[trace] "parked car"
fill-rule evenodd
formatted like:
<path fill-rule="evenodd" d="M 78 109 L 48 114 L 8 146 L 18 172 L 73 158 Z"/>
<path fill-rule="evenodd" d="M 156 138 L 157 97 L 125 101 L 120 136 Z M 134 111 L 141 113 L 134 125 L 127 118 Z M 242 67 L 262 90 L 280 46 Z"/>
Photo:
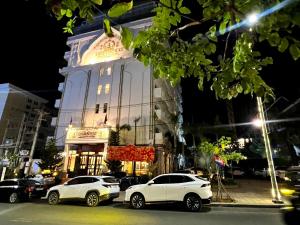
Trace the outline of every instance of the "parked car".
<path fill-rule="evenodd" d="M 209 204 L 212 198 L 212 194 L 210 182 L 203 178 L 193 174 L 189 174 L 171 173 L 157 176 L 145 184 L 136 185 L 129 187 L 126 191 L 125 198 L 125 202 L 129 202 L 131 206 L 136 209 L 140 209 L 144 207 L 146 203 L 169 202 L 183 202 L 186 209 L 190 211 L 198 211 L 202 208 L 202 204 Z"/>
<path fill-rule="evenodd" d="M 16 203 L 20 201 L 26 201 L 30 199 L 32 195 L 32 194 L 36 194 L 36 189 L 37 185 L 35 182 L 24 179 L 10 179 L 0 182 L 0 199 L 6 201 L 10 203 Z"/>
<path fill-rule="evenodd" d="M 120 179 L 120 190 L 123 191 L 124 191 L 129 187 L 133 185 L 140 184 L 144 184 L 148 182 L 149 180 L 148 176 L 126 176 Z"/>
<path fill-rule="evenodd" d="M 53 205 L 57 204 L 61 201 L 68 200 L 81 200 L 86 201 L 87 206 L 93 207 L 98 205 L 100 201 L 107 200 L 111 201 L 115 198 L 119 197 L 120 187 L 119 189 L 119 184 L 115 178 L 110 176 L 80 176 L 73 178 L 61 185 L 54 186 L 49 189 L 46 196 L 49 204 Z"/>
<path fill-rule="evenodd" d="M 229 175 L 238 176 L 244 176 L 245 174 L 244 170 L 243 170 L 239 167 L 234 167 L 231 169 L 232 168 L 228 168 L 227 172 Z"/>

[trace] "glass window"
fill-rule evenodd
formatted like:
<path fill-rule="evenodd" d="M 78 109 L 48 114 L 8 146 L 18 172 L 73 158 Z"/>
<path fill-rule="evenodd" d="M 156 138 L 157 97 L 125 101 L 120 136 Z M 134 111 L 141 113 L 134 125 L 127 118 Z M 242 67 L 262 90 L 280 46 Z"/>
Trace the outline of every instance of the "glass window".
<path fill-rule="evenodd" d="M 98 114 L 99 112 L 99 104 L 96 104 L 95 109 L 95 113 Z"/>
<path fill-rule="evenodd" d="M 106 84 L 105 87 L 105 94 L 108 94 L 110 91 L 110 84 Z"/>
<path fill-rule="evenodd" d="M 112 69 L 113 68 L 109 67 L 107 69 L 107 75 L 111 75 Z"/>
<path fill-rule="evenodd" d="M 184 181 L 184 176 L 177 175 L 173 175 L 171 176 L 170 177 L 170 183 L 183 183 Z"/>
<path fill-rule="evenodd" d="M 101 94 L 102 86 L 103 85 L 98 85 L 97 94 L 100 95 Z"/>
<path fill-rule="evenodd" d="M 157 184 L 165 184 L 169 183 L 169 176 L 161 176 L 159 177 L 155 179 L 154 178 L 154 183 Z"/>
<path fill-rule="evenodd" d="M 103 113 L 107 113 L 107 107 L 108 103 L 104 103 L 103 109 Z"/>
<path fill-rule="evenodd" d="M 74 185 L 79 184 L 79 178 L 75 178 L 71 180 L 66 184 L 70 185 Z"/>
<path fill-rule="evenodd" d="M 103 76 L 104 72 L 104 68 L 102 67 L 100 67 L 99 74 L 101 76 Z"/>
<path fill-rule="evenodd" d="M 0 183 L 0 186 L 13 186 L 18 185 L 17 181 L 4 181 Z"/>
<path fill-rule="evenodd" d="M 78 178 L 79 180 L 79 184 L 83 184 L 90 183 L 94 182 L 92 177 L 82 177 Z"/>
<path fill-rule="evenodd" d="M 107 178 L 102 178 L 105 183 L 118 183 L 118 180 L 116 178 L 112 177 L 105 177 Z"/>

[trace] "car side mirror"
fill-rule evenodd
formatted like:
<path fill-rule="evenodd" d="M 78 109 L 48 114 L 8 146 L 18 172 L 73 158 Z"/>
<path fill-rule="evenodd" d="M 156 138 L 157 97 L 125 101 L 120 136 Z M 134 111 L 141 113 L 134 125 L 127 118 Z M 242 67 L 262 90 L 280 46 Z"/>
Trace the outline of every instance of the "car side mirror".
<path fill-rule="evenodd" d="M 150 181 L 146 184 L 150 185 L 154 184 L 154 181 Z"/>

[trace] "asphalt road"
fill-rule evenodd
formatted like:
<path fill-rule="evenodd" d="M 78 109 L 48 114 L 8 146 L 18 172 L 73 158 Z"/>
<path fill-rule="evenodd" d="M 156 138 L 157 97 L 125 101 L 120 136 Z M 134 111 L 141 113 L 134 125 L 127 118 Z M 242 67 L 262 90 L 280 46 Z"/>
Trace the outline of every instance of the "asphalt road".
<path fill-rule="evenodd" d="M 233 225 L 283 225 L 281 214 L 279 209 L 223 207 L 205 207 L 203 211 L 196 213 L 186 212 L 176 205 L 155 206 L 151 205 L 142 210 L 137 210 L 131 209 L 127 206 L 120 203 L 116 203 L 108 205 L 103 205 L 93 208 L 86 207 L 85 205 L 71 204 L 63 204 L 52 206 L 43 201 L 37 201 L 39 202 L 21 203 L 12 205 L 7 203 L 0 203 L 0 225 L 79 225 L 143 225 Z"/>

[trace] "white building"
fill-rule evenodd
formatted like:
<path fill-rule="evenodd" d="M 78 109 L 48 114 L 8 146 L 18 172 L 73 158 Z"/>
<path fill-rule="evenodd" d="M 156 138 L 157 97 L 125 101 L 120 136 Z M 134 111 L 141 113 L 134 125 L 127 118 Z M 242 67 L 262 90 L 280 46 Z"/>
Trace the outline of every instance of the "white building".
<path fill-rule="evenodd" d="M 135 119 L 140 118 L 136 124 L 136 146 L 155 145 L 155 161 L 159 161 L 159 168 L 165 168 L 170 169 L 172 162 L 172 154 L 166 150 L 166 134 L 175 136 L 181 141 L 183 140 L 181 126 L 182 122 L 181 91 L 180 85 L 174 88 L 166 81 L 161 79 L 154 79 L 151 67 L 146 67 L 132 56 L 132 52 L 126 50 L 121 43 L 119 31 L 113 29 L 114 37 L 107 37 L 102 29 L 69 37 L 67 44 L 71 50 L 65 53 L 65 58 L 68 62 L 68 66 L 62 69 L 60 73 L 65 76 L 65 82 L 59 84 L 59 89 L 62 93 L 62 97 L 56 101 L 55 107 L 59 108 L 58 117 L 52 119 L 52 125 L 56 126 L 55 137 L 59 146 L 63 146 L 65 150 L 65 156 L 64 171 L 77 174 L 99 174 L 104 167 L 104 159 L 106 158 L 109 138 L 109 130 L 128 123 L 133 129 L 121 132 L 121 145 L 134 144 L 135 134 Z M 151 24 L 151 18 L 122 24 L 137 33 Z M 136 162 L 136 174 L 148 173 L 149 162 Z M 123 170 L 132 174 L 132 162 L 125 160 Z M 173 118 L 175 114 L 178 118 L 176 123 Z M 168 158 L 163 161 L 163 155 Z M 168 166 L 163 165 L 167 162 Z"/>
<path fill-rule="evenodd" d="M 5 153 L 10 154 L 14 153 L 18 154 L 20 150 L 27 150 L 23 152 L 29 153 L 32 147 L 33 137 L 36 130 L 39 114 L 44 107 L 47 102 L 48 101 L 35 95 L 29 92 L 8 83 L 4 84 L 0 84 L 0 152 L 0 156 L 4 157 Z M 42 136 L 38 136 L 36 144 L 35 149 L 39 148 L 43 148 L 46 140 L 46 135 Z"/>

